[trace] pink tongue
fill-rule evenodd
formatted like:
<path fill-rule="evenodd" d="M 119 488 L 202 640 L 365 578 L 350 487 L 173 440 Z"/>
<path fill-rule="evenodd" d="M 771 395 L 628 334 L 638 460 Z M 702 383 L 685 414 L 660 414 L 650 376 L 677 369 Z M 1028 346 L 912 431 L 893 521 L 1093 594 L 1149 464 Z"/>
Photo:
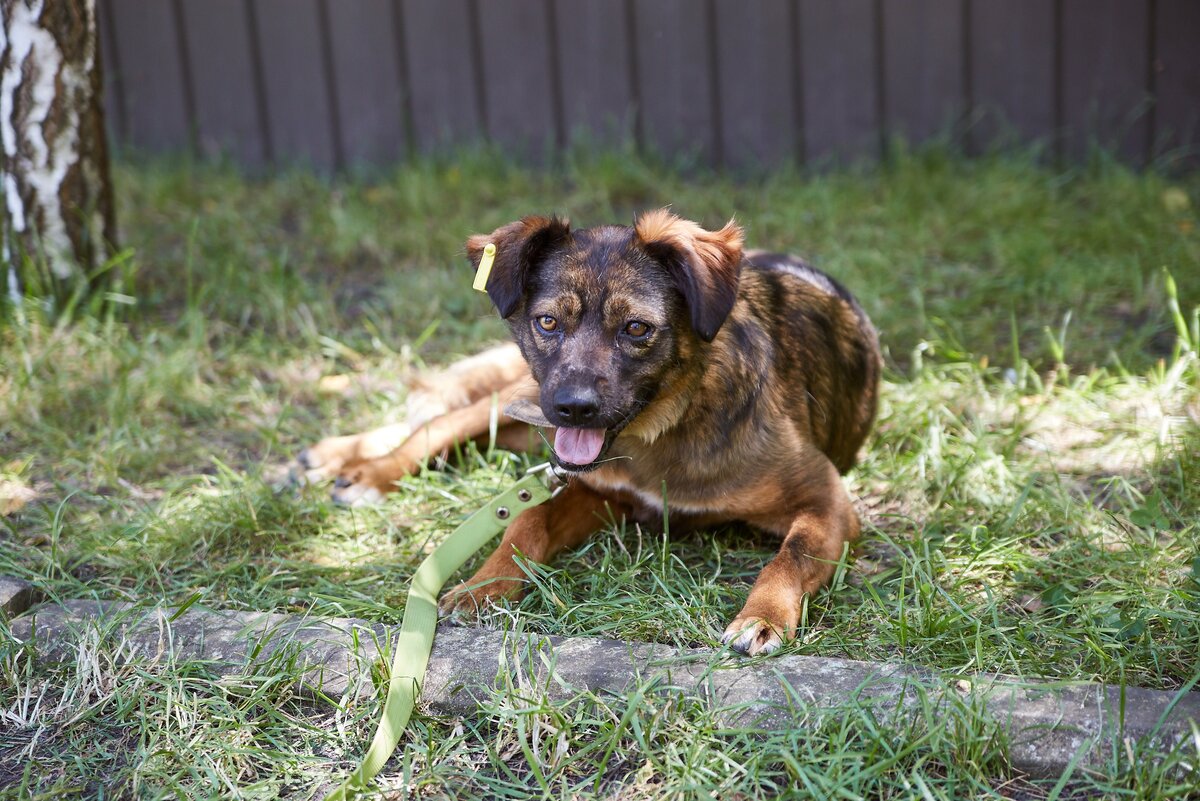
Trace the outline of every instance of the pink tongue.
<path fill-rule="evenodd" d="M 584 465 L 590 464 L 598 457 L 603 446 L 605 435 L 605 429 L 558 428 L 555 435 L 554 450 L 560 460 L 569 464 Z"/>

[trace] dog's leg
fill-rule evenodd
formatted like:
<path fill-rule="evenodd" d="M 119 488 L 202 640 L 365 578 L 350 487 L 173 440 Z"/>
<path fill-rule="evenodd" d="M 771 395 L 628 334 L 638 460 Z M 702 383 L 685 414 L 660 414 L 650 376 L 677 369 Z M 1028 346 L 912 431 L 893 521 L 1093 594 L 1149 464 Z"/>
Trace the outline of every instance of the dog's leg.
<path fill-rule="evenodd" d="M 519 453 L 532 453 L 538 450 L 547 440 L 546 435 L 534 427 L 525 423 L 513 422 L 502 426 L 497 429 L 495 441 L 495 447 L 508 451 Z M 482 448 L 488 447 L 488 436 L 476 437 L 476 443 Z"/>
<path fill-rule="evenodd" d="M 497 407 L 497 402 L 502 408 L 504 392 L 500 392 L 498 400 L 491 396 L 482 398 L 465 407 L 435 418 L 412 432 L 398 447 L 381 457 L 346 466 L 337 477 L 332 495 L 336 502 L 353 505 L 378 502 L 385 493 L 395 490 L 395 483 L 406 476 L 415 474 L 430 458 L 447 454 L 453 449 L 475 439 L 488 436 L 494 416 L 499 430 L 526 425 L 510 419 Z"/>
<path fill-rule="evenodd" d="M 413 383 L 407 402 L 407 418 L 405 422 L 386 426 L 359 434 L 326 438 L 302 451 L 296 458 L 307 482 L 313 483 L 349 472 L 363 463 L 386 456 L 404 444 L 413 432 L 435 419 L 470 406 L 499 392 L 502 406 L 517 392 L 537 392 L 528 369 L 516 345 L 509 343 L 458 361 L 442 372 L 418 378 Z M 505 427 L 498 431 L 498 442 L 507 448 L 509 442 L 522 443 L 520 434 Z"/>
<path fill-rule="evenodd" d="M 408 422 L 414 429 L 437 417 L 467 406 L 495 392 L 530 379 L 528 367 L 515 343 L 507 343 L 457 361 L 441 372 L 417 378 L 407 399 Z"/>
<path fill-rule="evenodd" d="M 472 578 L 447 592 L 439 604 L 440 613 L 472 616 L 493 599 L 518 598 L 525 592 L 525 575 L 513 559 L 517 554 L 534 561 L 546 563 L 562 550 L 577 545 L 612 519 L 618 519 L 630 511 L 627 506 L 597 493 L 577 481 L 573 481 L 559 494 L 545 504 L 525 511 L 509 525 L 498 548 L 493 552 Z"/>
<path fill-rule="evenodd" d="M 409 436 L 411 429 L 409 423 L 396 423 L 360 434 L 326 438 L 300 452 L 296 458 L 305 472 L 304 477 L 307 482 L 314 483 L 333 477 L 347 467 L 386 455 L 401 445 Z"/>
<path fill-rule="evenodd" d="M 857 515 L 833 465 L 828 463 L 822 494 L 814 493 L 804 508 L 786 517 L 751 521 L 769 530 L 786 531 L 782 545 L 776 556 L 764 567 L 752 588 L 745 606 L 724 632 L 721 641 L 737 651 L 751 656 L 770 653 L 795 636 L 805 596 L 812 595 L 830 580 L 846 544 L 858 536 L 860 524 Z"/>

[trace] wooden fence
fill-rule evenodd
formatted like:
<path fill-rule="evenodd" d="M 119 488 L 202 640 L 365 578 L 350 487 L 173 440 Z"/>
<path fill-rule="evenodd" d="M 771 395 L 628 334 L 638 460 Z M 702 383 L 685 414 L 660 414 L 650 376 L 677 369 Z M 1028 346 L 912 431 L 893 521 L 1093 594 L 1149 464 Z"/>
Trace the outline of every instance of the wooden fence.
<path fill-rule="evenodd" d="M 583 132 L 599 143 L 633 142 L 665 154 L 687 153 L 711 164 L 741 169 L 793 159 L 805 163 L 876 158 L 894 134 L 919 143 L 939 134 L 972 152 L 1002 139 L 1043 142 L 1055 154 L 1076 158 L 1095 142 L 1135 162 L 1200 151 L 1200 0 L 100 0 L 109 124 L 116 143 L 144 150 L 224 154 L 247 166 L 303 162 L 334 169 L 359 163 L 387 163 L 459 142 L 486 140 L 528 155 L 541 156 Z"/>

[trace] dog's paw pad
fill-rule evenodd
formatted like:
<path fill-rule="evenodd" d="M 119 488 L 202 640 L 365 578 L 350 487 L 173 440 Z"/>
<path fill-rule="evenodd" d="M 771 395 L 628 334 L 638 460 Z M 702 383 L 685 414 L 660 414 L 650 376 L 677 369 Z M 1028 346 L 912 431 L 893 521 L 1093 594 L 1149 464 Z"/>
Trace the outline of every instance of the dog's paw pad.
<path fill-rule="evenodd" d="M 739 617 L 728 626 L 721 638 L 721 642 L 735 651 L 750 656 L 766 655 L 776 650 L 783 645 L 783 638 L 779 630 L 767 620 L 759 617 Z"/>

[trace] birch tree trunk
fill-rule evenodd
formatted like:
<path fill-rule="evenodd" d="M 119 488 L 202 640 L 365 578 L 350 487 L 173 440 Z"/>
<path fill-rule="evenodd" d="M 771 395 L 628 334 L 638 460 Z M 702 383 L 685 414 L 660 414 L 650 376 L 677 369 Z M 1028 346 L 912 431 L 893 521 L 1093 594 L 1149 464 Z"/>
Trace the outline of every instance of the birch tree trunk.
<path fill-rule="evenodd" d="M 2 143 L 3 212 L 0 216 L 6 295 L 18 304 L 24 296 L 63 299 L 82 289 L 91 291 L 111 279 L 101 273 L 113 250 L 115 229 L 103 116 L 101 71 L 95 0 L 0 0 L 0 136 Z"/>

